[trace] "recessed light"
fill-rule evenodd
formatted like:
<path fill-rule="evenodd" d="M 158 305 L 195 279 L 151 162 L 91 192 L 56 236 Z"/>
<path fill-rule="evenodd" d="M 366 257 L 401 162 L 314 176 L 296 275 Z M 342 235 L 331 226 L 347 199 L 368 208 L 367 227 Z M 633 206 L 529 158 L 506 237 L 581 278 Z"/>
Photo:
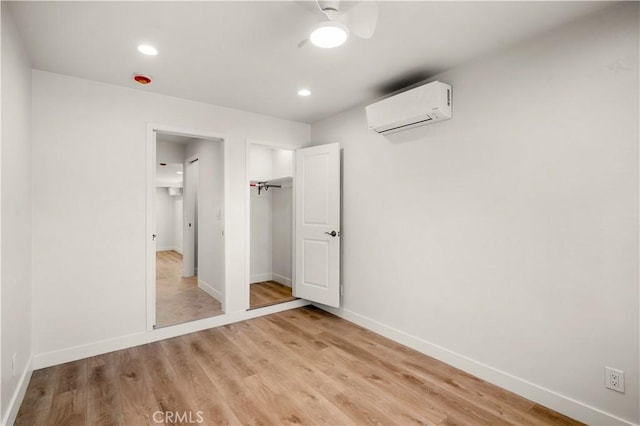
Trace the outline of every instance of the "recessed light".
<path fill-rule="evenodd" d="M 311 94 L 310 90 L 306 89 L 299 89 L 297 93 L 298 95 L 303 97 L 310 96 Z"/>
<path fill-rule="evenodd" d="M 176 174 L 181 175 L 184 173 L 181 171 L 177 171 Z"/>
<path fill-rule="evenodd" d="M 150 45 L 139 45 L 137 48 L 138 51 L 146 55 L 154 56 L 158 54 L 158 50 L 154 47 Z"/>
<path fill-rule="evenodd" d="M 309 37 L 309 39 L 315 46 L 323 48 L 332 48 L 340 46 L 347 40 L 349 33 L 346 26 L 336 21 L 322 22 L 316 27 Z"/>

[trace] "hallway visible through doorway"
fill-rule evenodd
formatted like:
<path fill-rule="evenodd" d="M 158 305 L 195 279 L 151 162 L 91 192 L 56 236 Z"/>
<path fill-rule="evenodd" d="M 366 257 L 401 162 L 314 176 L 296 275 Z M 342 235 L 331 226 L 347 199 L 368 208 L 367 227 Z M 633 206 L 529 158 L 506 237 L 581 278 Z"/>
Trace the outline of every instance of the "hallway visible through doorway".
<path fill-rule="evenodd" d="M 197 276 L 182 277 L 183 265 L 182 255 L 174 250 L 168 250 L 156 252 L 156 280 L 157 284 L 156 297 L 156 327 L 162 327 L 215 316 L 223 314 L 222 304 L 197 286 Z"/>

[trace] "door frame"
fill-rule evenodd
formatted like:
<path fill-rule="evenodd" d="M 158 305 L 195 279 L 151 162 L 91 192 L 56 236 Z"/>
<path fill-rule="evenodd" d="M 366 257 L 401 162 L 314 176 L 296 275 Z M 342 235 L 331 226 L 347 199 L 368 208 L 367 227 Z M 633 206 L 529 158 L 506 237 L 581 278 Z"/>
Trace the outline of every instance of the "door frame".
<path fill-rule="evenodd" d="M 249 154 L 251 145 L 258 145 L 274 149 L 293 151 L 294 155 L 293 167 L 292 200 L 292 260 L 292 292 L 295 297 L 295 279 L 296 275 L 295 260 L 295 194 L 296 177 L 295 158 L 295 151 L 303 147 L 291 145 L 281 144 L 276 142 L 247 138 L 245 145 L 245 203 L 246 207 L 245 218 L 245 281 L 244 290 L 245 310 L 250 310 L 250 295 L 251 275 L 250 271 L 251 261 L 251 210 L 250 163 L 250 158 Z"/>
<path fill-rule="evenodd" d="M 229 148 L 227 135 L 221 133 L 190 129 L 171 125 L 148 122 L 146 126 L 146 154 L 145 158 L 146 176 L 146 206 L 145 249 L 146 257 L 145 261 L 146 331 L 153 331 L 156 320 L 156 243 L 152 238 L 155 228 L 155 194 L 156 172 L 156 132 L 196 138 L 213 139 L 221 141 L 223 148 L 223 161 L 224 173 L 222 218 L 223 248 L 223 282 L 224 294 L 222 302 L 223 313 L 228 305 L 228 289 L 229 251 L 226 228 L 226 210 L 229 203 Z M 181 324 L 165 327 L 167 329 L 180 326 Z"/>

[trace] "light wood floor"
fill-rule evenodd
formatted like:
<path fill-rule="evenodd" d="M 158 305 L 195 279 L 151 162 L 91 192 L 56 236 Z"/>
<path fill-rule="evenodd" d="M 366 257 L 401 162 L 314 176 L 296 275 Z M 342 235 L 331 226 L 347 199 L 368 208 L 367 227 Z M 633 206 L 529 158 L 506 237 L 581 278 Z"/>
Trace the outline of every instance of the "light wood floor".
<path fill-rule="evenodd" d="M 161 251 L 156 253 L 156 327 L 162 327 L 215 316 L 223 314 L 220 302 L 202 290 L 197 285 L 197 277 L 182 278 L 183 265 L 182 260 L 182 255 L 175 251 Z"/>
<path fill-rule="evenodd" d="M 308 307 L 275 314 L 154 343 L 35 371 L 17 418 L 16 425 L 97 425 L 118 424 L 141 425 L 152 424 L 155 411 L 188 412 L 195 420 L 199 410 L 207 425 L 232 424 L 280 425 L 292 424 L 359 425 L 364 424 L 523 425 L 527 424 L 572 425 L 579 423 L 525 399 L 317 309 Z"/>
<path fill-rule="evenodd" d="M 250 285 L 250 309 L 268 306 L 285 302 L 298 299 L 292 295 L 292 289 L 289 287 L 274 281 L 265 281 L 258 283 L 254 283 Z"/>

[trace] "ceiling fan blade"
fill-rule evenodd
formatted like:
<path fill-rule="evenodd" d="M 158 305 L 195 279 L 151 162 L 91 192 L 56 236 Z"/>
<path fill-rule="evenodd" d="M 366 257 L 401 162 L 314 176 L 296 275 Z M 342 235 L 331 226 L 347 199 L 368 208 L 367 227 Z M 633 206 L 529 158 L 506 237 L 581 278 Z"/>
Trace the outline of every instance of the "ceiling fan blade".
<path fill-rule="evenodd" d="M 338 0 L 317 0 L 318 7 L 326 17 L 329 20 L 334 20 L 338 14 L 340 10 L 340 6 L 341 2 Z"/>
<path fill-rule="evenodd" d="M 339 21 L 346 25 L 351 33 L 361 38 L 368 39 L 372 37 L 376 29 L 378 14 L 378 6 L 376 2 L 372 1 L 363 1 L 338 16 Z"/>
<path fill-rule="evenodd" d="M 309 40 L 310 39 L 306 38 L 304 39 L 298 43 L 297 47 L 300 48 L 304 47 L 309 41 Z"/>
<path fill-rule="evenodd" d="M 328 19 L 325 12 L 323 11 L 321 6 L 317 0 L 294 0 L 293 3 L 294 3 L 316 17 L 317 19 L 322 20 L 326 20 Z"/>

